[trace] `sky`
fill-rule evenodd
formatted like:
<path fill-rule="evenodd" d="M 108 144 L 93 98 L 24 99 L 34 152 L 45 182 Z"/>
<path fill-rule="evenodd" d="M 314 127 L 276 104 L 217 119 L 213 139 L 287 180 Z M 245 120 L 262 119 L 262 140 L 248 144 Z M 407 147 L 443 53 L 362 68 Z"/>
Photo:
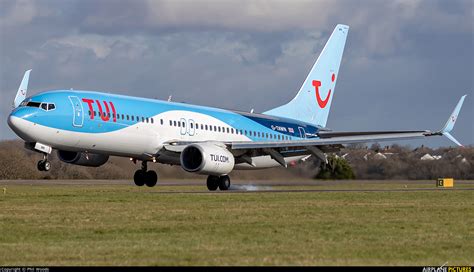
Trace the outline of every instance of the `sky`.
<path fill-rule="evenodd" d="M 350 28 L 327 126 L 332 129 L 347 131 L 439 129 L 443 126 L 459 98 L 464 94 L 468 95 L 452 134 L 463 144 L 474 145 L 474 43 L 473 0 L 415 0 L 263 1 L 255 0 L 217 1 L 174 0 L 170 1 L 146 0 L 54 0 L 16 1 L 0 0 L 0 140 L 18 138 L 7 126 L 6 120 L 24 71 L 32 69 L 29 85 L 29 94 L 56 89 L 71 89 L 92 90 L 167 100 L 171 94 L 174 101 L 247 111 L 262 112 L 285 103 L 294 97 L 337 23 L 348 24 Z M 400 142 L 409 145 L 448 146 L 453 144 L 442 136 L 422 140 Z"/>

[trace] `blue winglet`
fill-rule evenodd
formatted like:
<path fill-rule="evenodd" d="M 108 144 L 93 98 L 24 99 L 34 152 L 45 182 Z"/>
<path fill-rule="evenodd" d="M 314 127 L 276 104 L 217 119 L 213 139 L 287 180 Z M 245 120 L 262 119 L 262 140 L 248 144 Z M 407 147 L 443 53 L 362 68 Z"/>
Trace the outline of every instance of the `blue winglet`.
<path fill-rule="evenodd" d="M 458 116 L 461 108 L 463 104 L 464 100 L 467 95 L 463 95 L 459 101 L 456 106 L 445 125 L 441 131 L 440 132 L 441 134 L 445 136 L 456 144 L 460 146 L 462 146 L 462 144 L 457 141 L 450 133 L 453 129 Z"/>

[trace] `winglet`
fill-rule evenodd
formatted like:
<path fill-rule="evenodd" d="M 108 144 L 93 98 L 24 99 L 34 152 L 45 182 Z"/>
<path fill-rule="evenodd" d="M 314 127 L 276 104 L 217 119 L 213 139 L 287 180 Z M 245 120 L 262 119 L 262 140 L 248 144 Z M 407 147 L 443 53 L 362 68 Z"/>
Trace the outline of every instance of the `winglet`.
<path fill-rule="evenodd" d="M 450 133 L 453 129 L 458 116 L 461 108 L 463 104 L 464 100 L 467 95 L 463 95 L 457 104 L 455 108 L 440 133 L 455 143 L 460 146 L 462 146 Z"/>
<path fill-rule="evenodd" d="M 27 70 L 24 75 L 20 85 L 13 103 L 13 107 L 15 108 L 19 106 L 20 104 L 26 97 L 28 85 L 29 77 L 31 70 L 32 69 L 28 70 Z"/>

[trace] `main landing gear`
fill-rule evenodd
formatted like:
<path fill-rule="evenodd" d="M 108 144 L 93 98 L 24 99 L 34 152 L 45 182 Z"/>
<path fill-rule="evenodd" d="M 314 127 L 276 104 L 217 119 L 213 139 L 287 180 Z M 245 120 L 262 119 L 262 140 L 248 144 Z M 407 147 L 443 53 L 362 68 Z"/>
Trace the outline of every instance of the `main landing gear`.
<path fill-rule="evenodd" d="M 228 190 L 229 189 L 231 184 L 229 176 L 226 175 L 222 176 L 214 176 L 210 175 L 207 179 L 207 187 L 210 191 L 214 191 L 218 188 L 222 191 Z"/>
<path fill-rule="evenodd" d="M 141 186 L 145 185 L 149 187 L 154 187 L 157 183 L 158 177 L 156 172 L 152 170 L 148 171 L 147 170 L 147 162 L 143 160 L 142 164 L 142 168 L 141 169 L 136 171 L 134 175 L 134 181 L 137 186 Z"/>
<path fill-rule="evenodd" d="M 38 161 L 37 165 L 37 169 L 40 171 L 49 171 L 51 168 L 51 164 L 47 157 L 47 154 L 43 154 L 43 160 Z"/>

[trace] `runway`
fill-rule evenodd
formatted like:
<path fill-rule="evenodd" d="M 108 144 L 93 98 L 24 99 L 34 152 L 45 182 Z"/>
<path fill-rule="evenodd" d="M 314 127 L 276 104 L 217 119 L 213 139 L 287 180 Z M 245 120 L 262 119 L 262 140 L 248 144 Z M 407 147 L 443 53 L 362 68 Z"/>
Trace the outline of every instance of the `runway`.
<path fill-rule="evenodd" d="M 229 191 L 208 191 L 204 180 L 164 180 L 159 183 L 153 188 L 143 187 L 137 188 L 131 180 L 0 180 L 0 186 L 7 187 L 11 185 L 44 186 L 126 186 L 139 189 L 144 193 L 159 194 L 225 194 L 248 193 L 319 193 L 368 192 L 427 192 L 470 191 L 474 191 L 474 180 L 455 180 L 455 188 L 439 188 L 435 186 L 435 181 L 431 180 L 338 180 L 328 181 L 305 179 L 307 180 L 233 180 Z"/>
<path fill-rule="evenodd" d="M 448 188 L 450 189 L 442 188 L 417 188 L 395 189 L 285 189 L 265 190 L 253 189 L 249 190 L 243 189 L 233 189 L 232 187 L 227 191 L 167 191 L 159 191 L 147 192 L 154 194 L 214 194 L 221 193 L 225 194 L 242 193 L 307 193 L 311 192 L 318 193 L 325 193 L 348 192 L 406 192 L 429 191 L 437 191 L 441 192 L 452 191 L 474 191 L 474 188 Z"/>

